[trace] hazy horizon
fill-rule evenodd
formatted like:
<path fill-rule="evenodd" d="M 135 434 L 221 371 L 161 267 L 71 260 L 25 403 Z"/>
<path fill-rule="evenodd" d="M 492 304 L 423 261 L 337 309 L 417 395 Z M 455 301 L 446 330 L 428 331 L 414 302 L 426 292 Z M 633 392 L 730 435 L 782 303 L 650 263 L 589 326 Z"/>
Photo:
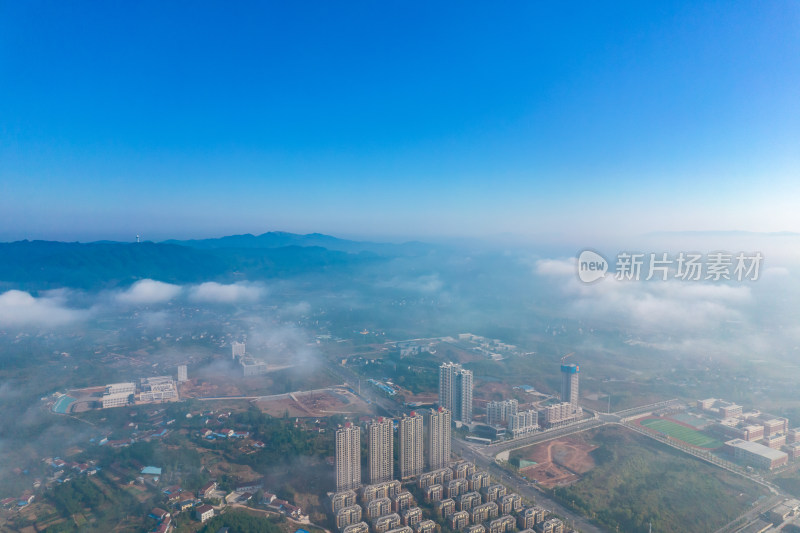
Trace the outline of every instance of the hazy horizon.
<path fill-rule="evenodd" d="M 0 10 L 0 125 L 0 239 L 113 240 L 195 238 L 276 230 L 394 240 L 513 236 L 575 240 L 689 230 L 800 231 L 796 200 L 800 195 L 799 32 L 800 7 L 791 2 L 774 3 L 631 5 L 570 7 L 517 4 L 492 12 L 472 6 L 296 6 L 248 4 L 194 10 L 188 21 L 181 6 L 146 4 L 117 6 L 6 4 Z"/>

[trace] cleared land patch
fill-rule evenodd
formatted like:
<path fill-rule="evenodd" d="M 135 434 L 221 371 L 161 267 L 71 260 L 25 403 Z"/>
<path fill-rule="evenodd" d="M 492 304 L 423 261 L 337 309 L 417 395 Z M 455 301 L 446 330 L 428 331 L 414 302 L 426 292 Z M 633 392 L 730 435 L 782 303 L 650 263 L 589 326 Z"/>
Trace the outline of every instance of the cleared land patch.
<path fill-rule="evenodd" d="M 597 447 L 586 442 L 578 436 L 553 440 L 515 452 L 515 456 L 524 461 L 535 462 L 536 464 L 520 468 L 520 472 L 529 479 L 534 479 L 541 485 L 545 487 L 565 486 L 575 482 L 580 479 L 581 475 L 593 469 L 595 462 L 589 453 Z"/>

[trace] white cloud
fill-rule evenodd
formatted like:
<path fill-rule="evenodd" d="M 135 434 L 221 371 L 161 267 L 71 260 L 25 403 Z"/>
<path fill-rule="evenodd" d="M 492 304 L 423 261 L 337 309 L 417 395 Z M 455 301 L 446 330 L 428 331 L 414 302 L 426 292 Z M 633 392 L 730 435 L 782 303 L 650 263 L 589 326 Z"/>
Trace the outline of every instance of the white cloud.
<path fill-rule="evenodd" d="M 555 276 L 576 275 L 576 264 L 574 260 L 541 259 L 535 263 L 535 272 L 540 275 Z"/>
<path fill-rule="evenodd" d="M 169 301 L 179 295 L 182 290 L 181 286 L 166 283 L 149 279 L 142 279 L 133 284 L 130 288 L 116 295 L 116 298 L 119 302 L 136 305 L 162 303 Z"/>
<path fill-rule="evenodd" d="M 36 298 L 27 292 L 16 290 L 10 290 L 0 295 L 0 326 L 62 326 L 85 319 L 89 314 L 88 310 L 75 309 L 68 307 L 62 294 L 56 293 L 47 296 Z"/>
<path fill-rule="evenodd" d="M 311 306 L 308 302 L 304 301 L 300 301 L 292 304 L 285 305 L 282 309 L 284 313 L 297 316 L 306 315 L 311 312 Z"/>
<path fill-rule="evenodd" d="M 778 277 L 782 277 L 789 276 L 790 272 L 788 268 L 779 266 L 777 267 L 772 267 L 766 268 L 763 272 L 763 276 L 767 278 Z"/>
<path fill-rule="evenodd" d="M 253 302 L 259 300 L 265 293 L 264 287 L 258 284 L 247 283 L 222 284 L 215 282 L 205 282 L 190 289 L 189 297 L 192 301 L 199 302 L 224 303 Z"/>
<path fill-rule="evenodd" d="M 544 259 L 536 263 L 535 271 L 538 275 L 555 280 L 566 297 L 565 303 L 567 310 L 573 318 L 589 320 L 599 325 L 606 325 L 625 330 L 635 329 L 643 333 L 704 335 L 724 324 L 743 321 L 746 308 L 752 302 L 751 287 L 744 285 L 733 285 L 691 282 L 674 280 L 664 281 L 619 281 L 611 274 L 604 279 L 592 284 L 581 283 L 576 274 L 574 260 Z"/>

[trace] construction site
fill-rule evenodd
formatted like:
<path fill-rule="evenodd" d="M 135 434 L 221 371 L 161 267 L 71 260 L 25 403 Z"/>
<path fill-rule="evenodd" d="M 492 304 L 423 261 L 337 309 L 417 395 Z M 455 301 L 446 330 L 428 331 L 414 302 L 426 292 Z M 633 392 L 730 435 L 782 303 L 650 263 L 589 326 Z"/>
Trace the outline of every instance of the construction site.
<path fill-rule="evenodd" d="M 278 417 L 288 414 L 289 417 L 323 417 L 340 414 L 345 415 L 350 415 L 362 413 L 366 414 L 371 412 L 370 406 L 345 387 L 333 387 L 308 391 L 290 393 L 256 398 L 252 402 L 263 412 Z"/>
<path fill-rule="evenodd" d="M 546 488 L 569 485 L 579 480 L 582 475 L 590 471 L 596 465 L 590 453 L 598 447 L 590 444 L 579 437 L 566 437 L 561 439 L 552 440 L 538 445 L 519 450 L 514 453 L 520 465 L 520 474 Z"/>

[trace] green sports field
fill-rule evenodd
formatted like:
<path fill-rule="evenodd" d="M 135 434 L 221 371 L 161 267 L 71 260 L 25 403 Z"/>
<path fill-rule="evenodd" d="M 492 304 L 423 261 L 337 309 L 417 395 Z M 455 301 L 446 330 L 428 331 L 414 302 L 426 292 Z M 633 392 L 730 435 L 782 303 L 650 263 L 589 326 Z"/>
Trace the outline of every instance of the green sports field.
<path fill-rule="evenodd" d="M 648 427 L 666 435 L 682 441 L 693 446 L 709 449 L 713 449 L 721 447 L 723 443 L 703 433 L 666 419 L 647 419 L 640 421 L 641 425 Z"/>

